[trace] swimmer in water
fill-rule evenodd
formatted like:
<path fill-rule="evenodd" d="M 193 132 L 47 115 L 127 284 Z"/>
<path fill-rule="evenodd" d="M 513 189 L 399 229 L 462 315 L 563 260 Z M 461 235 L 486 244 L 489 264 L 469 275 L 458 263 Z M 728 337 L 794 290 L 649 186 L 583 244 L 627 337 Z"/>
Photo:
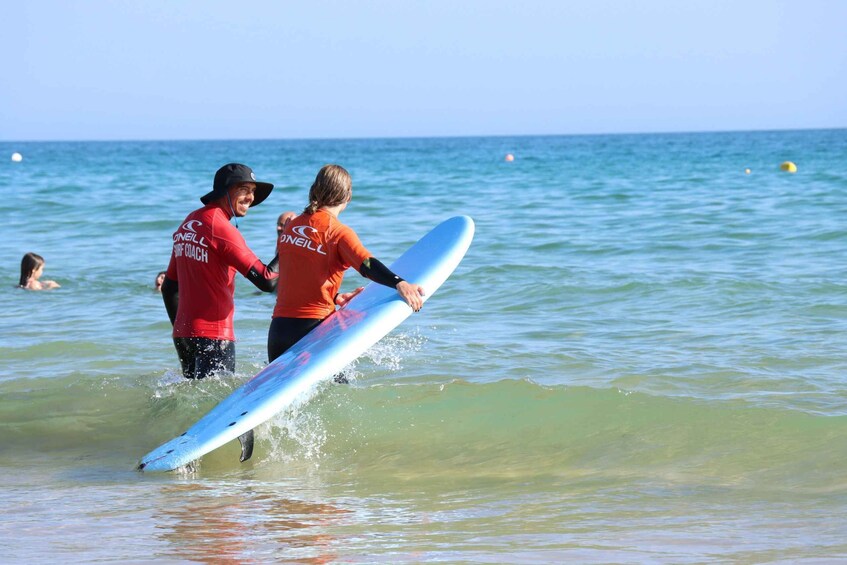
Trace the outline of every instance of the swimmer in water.
<path fill-rule="evenodd" d="M 165 271 L 162 271 L 157 274 L 154 284 L 154 291 L 161 292 L 165 277 L 166 273 Z"/>
<path fill-rule="evenodd" d="M 20 276 L 19 287 L 28 290 L 43 290 L 59 288 L 59 284 L 51 280 L 39 280 L 43 272 L 45 261 L 42 256 L 34 253 L 26 253 L 23 257 L 21 263 L 21 272 Z"/>

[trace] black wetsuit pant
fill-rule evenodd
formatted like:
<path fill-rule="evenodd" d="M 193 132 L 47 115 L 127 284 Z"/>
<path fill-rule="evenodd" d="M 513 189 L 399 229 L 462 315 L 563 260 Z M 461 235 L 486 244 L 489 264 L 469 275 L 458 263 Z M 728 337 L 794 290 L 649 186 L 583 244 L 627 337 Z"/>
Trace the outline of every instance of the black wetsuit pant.
<path fill-rule="evenodd" d="M 274 317 L 269 328 L 268 341 L 268 351 L 269 361 L 274 361 L 324 320 L 321 319 Z"/>
<path fill-rule="evenodd" d="M 314 319 L 292 318 L 277 317 L 272 319 L 268 337 L 268 351 L 269 361 L 273 361 L 284 353 L 323 321 L 322 319 Z M 334 376 L 334 382 L 343 384 L 347 384 L 349 380 L 341 374 Z"/>
<path fill-rule="evenodd" d="M 184 377 L 191 379 L 202 379 L 214 373 L 221 372 L 235 373 L 235 341 L 195 337 L 172 338 L 181 364 Z"/>
<path fill-rule="evenodd" d="M 181 365 L 184 377 L 191 379 L 202 379 L 213 374 L 222 372 L 235 373 L 235 341 L 195 337 L 188 338 L 173 338 Z M 238 437 L 242 450 L 240 461 L 244 462 L 252 456 L 254 443 L 254 433 L 252 429 Z"/>

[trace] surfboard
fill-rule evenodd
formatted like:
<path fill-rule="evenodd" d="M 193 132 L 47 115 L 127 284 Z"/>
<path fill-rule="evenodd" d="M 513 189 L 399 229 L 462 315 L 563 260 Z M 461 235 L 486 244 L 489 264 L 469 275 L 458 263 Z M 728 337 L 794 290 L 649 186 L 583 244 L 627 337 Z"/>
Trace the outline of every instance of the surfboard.
<path fill-rule="evenodd" d="M 185 432 L 155 449 L 141 459 L 137 469 L 145 471 L 168 471 L 182 467 L 267 421 L 309 393 L 318 382 L 332 378 L 407 318 L 413 312 L 394 289 L 371 282 L 343 308 L 339 309 L 297 343 L 222 401 Z M 391 266 L 391 270 L 408 281 L 421 285 L 425 291 L 424 301 L 428 300 L 452 273 L 465 255 L 473 238 L 474 222 L 467 216 L 456 216 L 442 222 L 401 255 Z"/>

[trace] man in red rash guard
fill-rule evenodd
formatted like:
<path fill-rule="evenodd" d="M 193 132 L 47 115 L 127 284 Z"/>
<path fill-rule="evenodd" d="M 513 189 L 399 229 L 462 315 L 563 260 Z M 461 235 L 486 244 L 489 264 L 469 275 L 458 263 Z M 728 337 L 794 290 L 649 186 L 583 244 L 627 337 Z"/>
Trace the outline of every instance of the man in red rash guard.
<path fill-rule="evenodd" d="M 272 184 L 257 181 L 251 169 L 243 164 L 230 163 L 216 171 L 212 191 L 200 198 L 204 206 L 188 215 L 174 234 L 172 254 L 162 287 L 163 300 L 173 327 L 173 340 L 185 378 L 200 379 L 218 371 L 235 372 L 235 338 L 233 329 L 235 276 L 239 272 L 262 291 L 273 292 L 277 285 L 277 257 L 267 266 L 251 251 L 237 228 L 230 223 L 231 219 L 245 216 L 249 208 L 263 202 L 274 188 Z M 241 461 L 248 459 L 253 451 L 253 430 L 239 437 L 242 447 Z"/>
<path fill-rule="evenodd" d="M 230 223 L 231 219 L 245 216 L 249 208 L 263 202 L 274 188 L 271 183 L 257 182 L 251 169 L 245 165 L 232 163 L 220 168 L 215 175 L 212 191 L 202 197 L 203 207 L 190 213 L 173 235 L 173 249 L 162 290 L 164 302 L 173 326 L 173 338 L 185 378 L 201 379 L 216 371 L 235 372 L 235 339 L 233 327 L 235 275 L 240 272 L 262 291 L 273 292 L 277 285 L 276 258 L 267 266 L 251 251 L 237 228 Z"/>

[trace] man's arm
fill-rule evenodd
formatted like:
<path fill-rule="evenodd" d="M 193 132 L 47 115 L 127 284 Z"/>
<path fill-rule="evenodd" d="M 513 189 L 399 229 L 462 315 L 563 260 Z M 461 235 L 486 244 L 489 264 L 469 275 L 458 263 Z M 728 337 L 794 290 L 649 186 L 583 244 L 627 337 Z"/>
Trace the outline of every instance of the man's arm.
<path fill-rule="evenodd" d="M 264 292 L 273 292 L 276 290 L 278 281 L 278 254 L 266 265 L 258 261 L 251 266 L 246 276 L 258 289 Z"/>
<path fill-rule="evenodd" d="M 171 279 L 166 276 L 162 285 L 162 295 L 166 310 L 172 325 L 174 324 L 178 308 L 179 295 L 178 294 L 178 282 Z"/>

